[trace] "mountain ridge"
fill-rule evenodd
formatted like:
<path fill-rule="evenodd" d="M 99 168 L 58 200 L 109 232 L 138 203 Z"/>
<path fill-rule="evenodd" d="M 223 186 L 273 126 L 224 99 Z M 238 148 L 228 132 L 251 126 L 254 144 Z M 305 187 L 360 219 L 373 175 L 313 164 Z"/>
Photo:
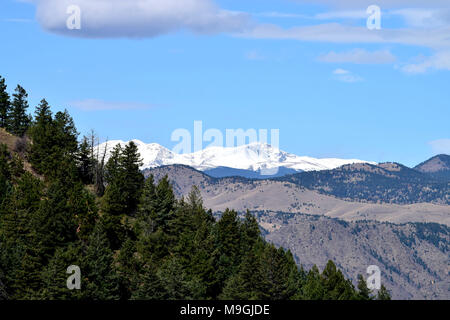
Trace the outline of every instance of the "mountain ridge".
<path fill-rule="evenodd" d="M 368 161 L 356 159 L 325 158 L 321 159 L 297 155 L 280 150 L 264 143 L 255 143 L 233 147 L 221 147 L 213 146 L 191 153 L 177 154 L 162 146 L 156 143 L 151 143 L 147 144 L 139 140 L 130 140 L 136 144 L 143 160 L 143 165 L 141 169 L 155 168 L 164 165 L 182 164 L 187 165 L 201 171 L 205 171 L 220 168 L 226 168 L 258 172 L 260 178 L 277 176 L 279 170 L 300 172 L 304 171 L 327 170 L 339 167 L 346 164 L 355 163 L 376 163 Z M 113 140 L 98 145 L 99 150 L 105 150 L 109 151 L 118 144 L 123 147 L 127 142 L 120 140 Z"/>

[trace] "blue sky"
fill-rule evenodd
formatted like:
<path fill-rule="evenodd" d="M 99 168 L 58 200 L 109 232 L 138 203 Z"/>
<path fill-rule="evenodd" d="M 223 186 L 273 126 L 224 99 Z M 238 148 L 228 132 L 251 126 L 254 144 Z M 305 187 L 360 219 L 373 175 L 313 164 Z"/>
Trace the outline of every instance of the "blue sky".
<path fill-rule="evenodd" d="M 2 41 L 0 52 L 0 75 L 6 78 L 11 92 L 18 82 L 29 91 L 31 111 L 44 96 L 56 111 L 67 108 L 75 120 L 81 135 L 94 128 L 102 138 L 156 142 L 170 148 L 177 144 L 169 139 L 176 128 L 193 129 L 193 120 L 202 120 L 204 128 L 233 129 L 280 129 L 280 148 L 288 152 L 316 157 L 357 158 L 379 162 L 394 161 L 414 165 L 437 153 L 450 153 L 450 39 L 450 5 L 440 0 L 421 1 L 383 0 L 377 2 L 382 11 L 382 30 L 368 30 L 366 7 L 376 1 L 345 0 L 334 6 L 335 1 L 293 0 L 221 0 L 144 0 L 145 7 L 132 7 L 138 1 L 130 0 L 125 8 L 119 0 L 110 0 L 110 10 L 102 6 L 105 0 L 32 0 L 28 1 L 2 0 L 0 4 L 0 33 Z M 81 9 L 81 30 L 70 30 L 64 25 L 68 16 L 65 11 L 68 4 L 77 4 Z"/>

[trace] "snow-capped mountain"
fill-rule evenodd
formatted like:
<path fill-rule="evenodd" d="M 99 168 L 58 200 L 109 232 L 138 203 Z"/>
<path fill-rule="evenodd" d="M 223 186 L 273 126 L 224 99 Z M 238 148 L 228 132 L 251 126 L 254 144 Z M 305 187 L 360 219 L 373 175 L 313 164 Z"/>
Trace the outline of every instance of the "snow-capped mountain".
<path fill-rule="evenodd" d="M 320 159 L 304 156 L 300 156 L 282 151 L 267 144 L 259 143 L 255 143 L 234 147 L 210 147 L 193 153 L 185 154 L 177 154 L 158 144 L 154 143 L 147 144 L 139 140 L 132 140 L 138 147 L 139 152 L 143 161 L 142 169 L 153 168 L 165 165 L 181 164 L 189 166 L 201 171 L 206 171 L 217 168 L 229 168 L 259 172 L 263 175 L 272 175 L 277 173 L 280 168 L 298 171 L 312 171 L 327 170 L 336 168 L 346 164 L 359 163 L 376 163 L 355 159 L 346 159 L 328 158 Z M 107 154 L 118 144 L 124 147 L 128 143 L 120 140 L 114 140 L 102 144 L 98 147 L 102 152 L 106 146 Z"/>

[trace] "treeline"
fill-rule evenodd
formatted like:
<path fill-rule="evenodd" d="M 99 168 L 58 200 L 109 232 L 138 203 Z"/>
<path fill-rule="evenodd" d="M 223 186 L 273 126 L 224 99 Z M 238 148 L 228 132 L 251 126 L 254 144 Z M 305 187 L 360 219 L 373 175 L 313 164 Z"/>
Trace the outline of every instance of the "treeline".
<path fill-rule="evenodd" d="M 266 242 L 262 237 L 255 217 L 249 213 L 242 217 L 227 209 L 217 221 L 203 206 L 199 191 L 195 187 L 186 199 L 176 199 L 167 177 L 155 182 L 151 176 L 146 181 L 139 169 L 141 162 L 136 145 L 131 142 L 124 147 L 115 146 L 107 163 L 95 148 L 93 135 L 78 142 L 78 133 L 72 119 L 67 111 L 53 114 L 47 102 L 42 100 L 33 118 L 29 117 L 24 131 L 12 131 L 13 113 L 8 111 L 2 126 L 15 134 L 24 145 L 20 154 L 3 144 L 0 148 L 0 299 L 282 299 L 390 299 L 389 294 L 384 286 L 374 297 L 361 276 L 356 288 L 330 260 L 322 273 L 315 267 L 308 271 L 297 266 L 291 253 Z M 81 290 L 67 290 L 67 269 L 72 264 L 81 268 Z M 9 101 L 4 80 L 0 78 L 0 96 Z"/>

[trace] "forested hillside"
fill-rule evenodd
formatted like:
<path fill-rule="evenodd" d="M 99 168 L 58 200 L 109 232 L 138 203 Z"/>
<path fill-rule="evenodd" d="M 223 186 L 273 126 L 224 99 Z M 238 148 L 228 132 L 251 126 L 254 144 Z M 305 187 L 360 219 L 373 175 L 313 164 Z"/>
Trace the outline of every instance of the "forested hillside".
<path fill-rule="evenodd" d="M 94 135 L 78 140 L 78 134 L 73 120 L 67 111 L 53 114 L 46 100 L 42 100 L 32 118 L 28 113 L 27 92 L 19 85 L 11 98 L 8 94 L 4 79 L 0 77 L 0 119 L 4 140 L 0 147 L 0 299 L 279 299 L 374 299 L 361 276 L 356 288 L 330 260 L 322 272 L 315 267 L 307 271 L 296 264 L 290 251 L 275 247 L 263 240 L 256 219 L 248 212 L 242 220 L 233 209 L 225 211 L 218 221 L 203 206 L 199 192 L 195 187 L 186 199 L 177 200 L 167 178 L 163 178 L 156 184 L 151 176 L 146 180 L 139 169 L 140 159 L 136 145 L 131 142 L 125 148 L 115 147 L 108 161 L 95 150 L 96 140 Z M 66 286 L 66 268 L 74 264 L 81 268 L 82 290 L 68 290 Z M 390 299 L 386 288 L 382 287 L 375 298 Z"/>
<path fill-rule="evenodd" d="M 442 204 L 450 204 L 450 180 L 438 179 L 431 175 L 414 170 L 400 164 L 394 163 L 385 163 L 380 165 L 360 164 L 345 165 L 335 170 L 304 172 L 279 178 L 275 180 L 291 182 L 306 188 L 347 200 L 380 203 L 386 203 L 407 204 L 425 202 L 430 202 Z"/>

